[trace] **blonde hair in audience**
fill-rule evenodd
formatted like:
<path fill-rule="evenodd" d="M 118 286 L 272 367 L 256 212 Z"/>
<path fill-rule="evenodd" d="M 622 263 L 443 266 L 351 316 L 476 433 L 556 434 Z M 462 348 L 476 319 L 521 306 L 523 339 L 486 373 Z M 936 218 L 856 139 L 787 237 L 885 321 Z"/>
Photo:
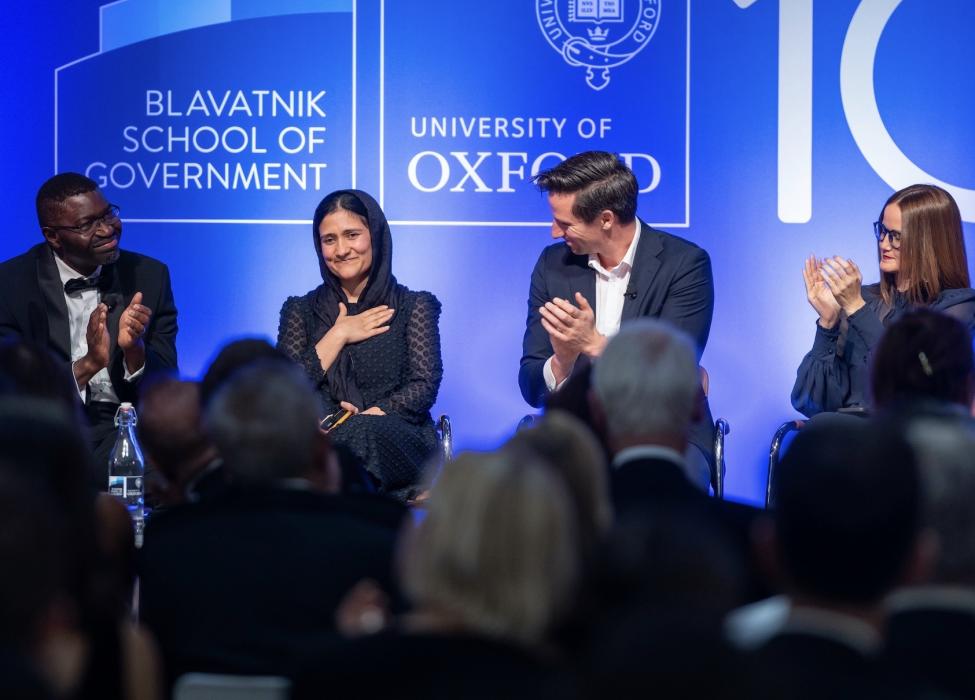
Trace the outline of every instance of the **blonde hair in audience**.
<path fill-rule="evenodd" d="M 578 566 L 576 520 L 564 481 L 534 455 L 512 450 L 489 453 L 465 453 L 446 465 L 432 489 L 427 516 L 407 539 L 400 562 L 404 589 L 419 611 L 434 611 L 460 623 L 466 629 L 530 646 L 539 643 L 558 616 L 565 610 L 574 587 Z"/>
<path fill-rule="evenodd" d="M 594 546 L 599 537 L 609 529 L 613 516 L 609 493 L 605 454 L 591 430 L 581 421 L 565 411 L 549 411 L 529 428 L 521 430 L 509 440 L 505 447 L 525 448 L 539 455 L 564 479 L 580 519 L 580 536 L 584 547 Z"/>

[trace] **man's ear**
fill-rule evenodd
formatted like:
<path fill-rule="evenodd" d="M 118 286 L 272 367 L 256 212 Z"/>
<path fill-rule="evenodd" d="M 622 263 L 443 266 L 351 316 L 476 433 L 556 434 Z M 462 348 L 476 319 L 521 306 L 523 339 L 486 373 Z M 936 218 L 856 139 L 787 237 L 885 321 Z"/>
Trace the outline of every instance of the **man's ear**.
<path fill-rule="evenodd" d="M 599 217 L 601 228 L 604 230 L 608 230 L 612 228 L 617 219 L 615 213 L 607 209 L 605 209 L 600 212 Z"/>
<path fill-rule="evenodd" d="M 58 230 L 50 228 L 51 227 L 41 226 L 41 231 L 47 243 L 56 251 L 60 251 L 61 247 L 60 237 Z"/>

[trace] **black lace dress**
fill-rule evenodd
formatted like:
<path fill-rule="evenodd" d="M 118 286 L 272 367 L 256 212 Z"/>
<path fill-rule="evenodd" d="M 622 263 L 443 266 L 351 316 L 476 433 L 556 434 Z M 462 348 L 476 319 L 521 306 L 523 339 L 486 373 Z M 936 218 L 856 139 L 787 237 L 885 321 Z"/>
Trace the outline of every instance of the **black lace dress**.
<path fill-rule="evenodd" d="M 441 307 L 435 296 L 427 292 L 413 292 L 399 285 L 398 291 L 399 303 L 387 332 L 346 347 L 351 354 L 354 379 L 363 396 L 362 410 L 375 406 L 383 410 L 386 416 L 355 415 L 329 434 L 335 443 L 346 446 L 378 481 L 382 492 L 401 498 L 408 497 L 419 480 L 426 461 L 437 449 L 437 438 L 430 412 L 436 399 L 443 372 L 438 323 Z M 338 410 L 340 397 L 333 397 L 315 349 L 320 337 L 313 337 L 316 324 L 313 308 L 316 289 L 304 296 L 288 298 L 282 307 L 278 337 L 278 348 L 303 367 L 321 396 L 323 416 Z M 356 304 L 348 304 L 348 314 L 353 315 L 359 311 Z"/>

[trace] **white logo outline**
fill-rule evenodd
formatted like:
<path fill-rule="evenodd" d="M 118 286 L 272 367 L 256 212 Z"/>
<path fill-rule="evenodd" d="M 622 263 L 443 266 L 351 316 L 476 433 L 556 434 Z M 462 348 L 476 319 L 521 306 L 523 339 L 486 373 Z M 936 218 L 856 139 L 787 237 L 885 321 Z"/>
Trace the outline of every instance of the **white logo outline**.
<path fill-rule="evenodd" d="M 603 90 L 610 83 L 610 70 L 630 61 L 650 42 L 660 23 L 662 0 L 638 0 L 638 9 L 627 31 L 617 38 L 610 36 L 610 30 L 602 25 L 627 24 L 622 16 L 627 0 L 618 0 L 608 3 L 618 10 L 619 16 L 604 18 L 600 15 L 582 20 L 573 16 L 573 25 L 582 22 L 596 25 L 595 29 L 587 30 L 588 36 L 580 36 L 570 31 L 564 13 L 560 11 L 560 3 L 568 2 L 570 6 L 569 16 L 576 14 L 577 4 L 585 0 L 536 0 L 535 6 L 537 23 L 549 45 L 560 54 L 569 66 L 586 68 L 586 84 L 595 91 Z"/>

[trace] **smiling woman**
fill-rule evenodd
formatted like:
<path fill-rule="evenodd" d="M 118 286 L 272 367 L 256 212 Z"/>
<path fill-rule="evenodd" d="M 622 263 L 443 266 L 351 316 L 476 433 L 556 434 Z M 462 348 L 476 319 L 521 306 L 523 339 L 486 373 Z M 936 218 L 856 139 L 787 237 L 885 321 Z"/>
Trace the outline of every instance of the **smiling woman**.
<path fill-rule="evenodd" d="M 436 399 L 442 375 L 438 322 L 441 305 L 431 293 L 412 291 L 397 283 L 391 272 L 392 240 L 386 217 L 373 198 L 362 191 L 342 190 L 326 196 L 315 211 L 312 234 L 324 284 L 304 296 L 289 298 L 282 307 L 277 346 L 303 367 L 321 396 L 323 417 L 349 411 L 354 415 L 347 420 L 335 421 L 330 434 L 335 444 L 347 448 L 374 478 L 381 492 L 409 499 L 419 479 L 424 462 L 436 449 L 437 441 L 430 410 Z"/>
<path fill-rule="evenodd" d="M 880 282 L 862 287 L 862 273 L 853 261 L 836 256 L 819 260 L 808 258 L 803 271 L 808 300 L 819 315 L 813 348 L 802 360 L 792 394 L 792 405 L 807 416 L 843 408 L 868 408 L 868 368 L 871 357 L 886 327 L 912 309 L 924 307 L 945 313 L 961 321 L 971 333 L 975 328 L 975 292 L 970 285 L 960 212 L 949 192 L 932 185 L 913 185 L 894 193 L 885 203 L 879 220 L 874 223 L 874 234 L 877 239 Z"/>

